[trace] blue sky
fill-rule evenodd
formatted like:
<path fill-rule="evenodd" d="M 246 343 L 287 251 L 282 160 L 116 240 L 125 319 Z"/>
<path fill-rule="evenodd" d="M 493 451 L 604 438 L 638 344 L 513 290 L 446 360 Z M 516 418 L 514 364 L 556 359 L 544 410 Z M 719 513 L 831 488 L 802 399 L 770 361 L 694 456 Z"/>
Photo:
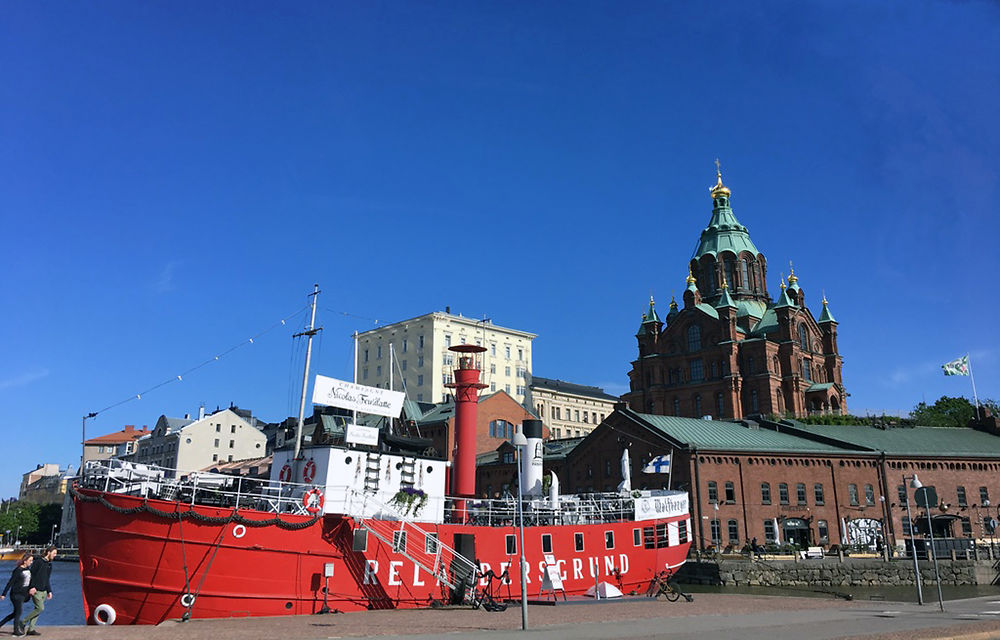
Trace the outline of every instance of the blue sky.
<path fill-rule="evenodd" d="M 904 412 L 923 399 L 969 393 L 968 379 L 942 377 L 939 364 L 970 351 L 980 396 L 999 397 L 1000 353 L 996 337 L 997 212 L 999 9 L 989 2 L 445 3 L 241 3 L 8 2 L 0 10 L 0 213 L 4 228 L 3 310 L 0 321 L 0 422 L 4 435 L 0 495 L 15 495 L 21 473 L 43 462 L 77 462 L 81 415 L 115 404 L 242 343 L 224 358 L 137 399 L 100 413 L 87 429 L 90 436 L 234 402 L 271 421 L 294 413 L 302 349 L 291 341 L 314 281 L 322 285 L 317 371 L 334 376 L 350 375 L 350 332 L 444 308 L 537 333 L 534 372 L 623 392 L 641 312 L 651 291 L 662 307 L 683 290 L 687 261 L 709 216 L 715 157 L 720 158 L 736 215 L 768 258 L 772 294 L 791 259 L 815 314 L 824 290 L 838 321 L 850 410 Z M 248 338 L 290 315 L 293 319 L 249 344 Z"/>

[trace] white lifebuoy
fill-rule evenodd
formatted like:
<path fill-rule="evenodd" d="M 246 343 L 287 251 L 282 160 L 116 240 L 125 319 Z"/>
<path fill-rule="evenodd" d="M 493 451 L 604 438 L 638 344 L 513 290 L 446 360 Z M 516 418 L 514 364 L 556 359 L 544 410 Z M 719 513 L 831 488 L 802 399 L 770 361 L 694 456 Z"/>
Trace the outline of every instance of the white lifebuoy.
<path fill-rule="evenodd" d="M 322 510 L 325 502 L 324 494 L 319 489 L 315 488 L 304 494 L 302 502 L 306 510 L 311 514 L 315 514 Z"/>
<path fill-rule="evenodd" d="M 107 604 L 101 604 L 94 609 L 93 617 L 94 622 L 98 625 L 113 625 L 116 619 L 116 612 L 114 608 Z"/>
<path fill-rule="evenodd" d="M 234 526 L 232 533 L 233 537 L 238 539 L 244 537 L 247 531 L 245 525 L 241 524 L 238 524 Z"/>
<path fill-rule="evenodd" d="M 184 607 L 188 608 L 192 607 L 194 603 L 196 598 L 194 594 L 190 593 L 183 593 L 180 599 L 180 604 Z"/>

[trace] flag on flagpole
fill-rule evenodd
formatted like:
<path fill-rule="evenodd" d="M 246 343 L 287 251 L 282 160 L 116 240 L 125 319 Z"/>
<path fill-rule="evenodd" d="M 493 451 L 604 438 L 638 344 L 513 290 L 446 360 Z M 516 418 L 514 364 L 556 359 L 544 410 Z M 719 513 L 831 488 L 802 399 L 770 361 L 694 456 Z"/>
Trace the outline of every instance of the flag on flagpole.
<path fill-rule="evenodd" d="M 964 376 L 970 376 L 969 359 L 968 355 L 966 355 L 942 365 L 944 375 L 949 376 L 959 375 Z"/>
<path fill-rule="evenodd" d="M 669 473 L 671 464 L 671 454 L 653 457 L 643 468 L 643 473 Z"/>

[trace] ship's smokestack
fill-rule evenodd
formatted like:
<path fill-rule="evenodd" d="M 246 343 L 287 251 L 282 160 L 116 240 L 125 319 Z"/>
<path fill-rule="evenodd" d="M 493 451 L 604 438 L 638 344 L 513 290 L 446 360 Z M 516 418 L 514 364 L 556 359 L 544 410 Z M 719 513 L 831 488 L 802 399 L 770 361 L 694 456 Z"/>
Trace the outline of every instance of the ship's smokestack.
<path fill-rule="evenodd" d="M 445 385 L 454 390 L 455 404 L 455 445 L 452 457 L 451 493 L 460 498 L 474 498 L 476 494 L 475 478 L 476 442 L 476 432 L 479 391 L 487 386 L 480 383 L 480 354 L 485 351 L 485 347 L 470 345 L 457 345 L 449 349 L 458 354 L 458 364 L 454 370 L 454 382 Z M 462 522 L 465 518 L 465 502 L 461 499 L 456 505 L 456 515 Z"/>
<path fill-rule="evenodd" d="M 543 420 L 529 419 L 522 422 L 522 432 L 527 441 L 524 453 L 525 458 L 524 463 L 520 465 L 520 479 L 522 490 L 524 496 L 542 496 L 543 462 Z"/>

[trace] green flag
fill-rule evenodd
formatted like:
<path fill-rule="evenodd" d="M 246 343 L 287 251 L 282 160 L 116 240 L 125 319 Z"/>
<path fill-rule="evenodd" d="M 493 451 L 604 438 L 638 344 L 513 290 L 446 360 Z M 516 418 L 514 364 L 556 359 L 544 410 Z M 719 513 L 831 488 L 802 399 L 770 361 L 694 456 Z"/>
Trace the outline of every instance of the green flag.
<path fill-rule="evenodd" d="M 942 368 L 945 376 L 952 376 L 957 375 L 966 376 L 970 375 L 968 357 L 967 355 L 942 365 Z"/>

